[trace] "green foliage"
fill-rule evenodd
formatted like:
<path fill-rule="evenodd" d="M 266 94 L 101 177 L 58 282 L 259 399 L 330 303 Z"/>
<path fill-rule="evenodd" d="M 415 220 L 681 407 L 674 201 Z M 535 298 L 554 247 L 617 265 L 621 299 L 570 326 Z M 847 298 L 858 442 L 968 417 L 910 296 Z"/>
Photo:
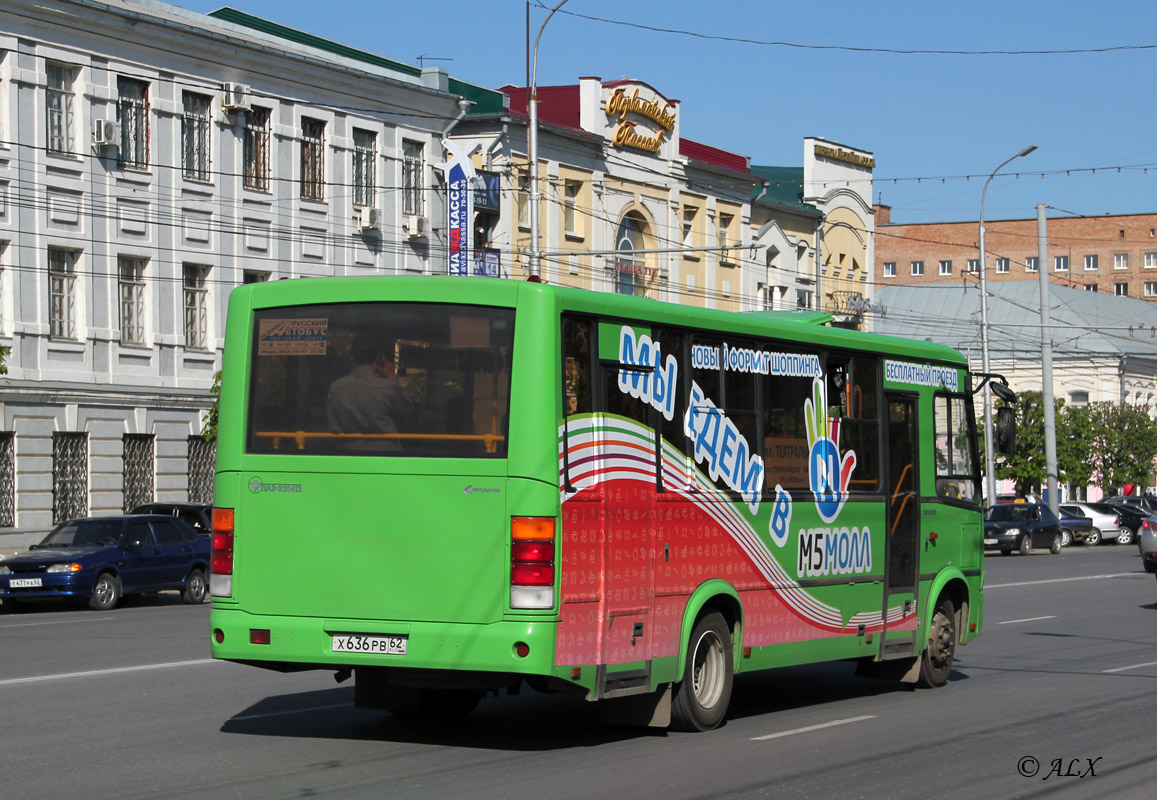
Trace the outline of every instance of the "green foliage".
<path fill-rule="evenodd" d="M 6 346 L 0 346 L 0 374 L 7 374 L 8 370 L 5 362 L 7 357 L 10 355 L 10 347 Z"/>
<path fill-rule="evenodd" d="M 213 383 L 209 391 L 214 395 L 214 402 L 207 415 L 202 428 L 201 435 L 205 441 L 213 441 L 217 438 L 220 403 L 221 372 L 219 369 L 214 375 Z"/>
<path fill-rule="evenodd" d="M 1055 407 L 1056 441 L 1058 482 L 1072 486 L 1100 485 L 1107 494 L 1115 493 L 1127 482 L 1147 487 L 1157 458 L 1157 421 L 1152 420 L 1149 407 L 1105 402 L 1085 407 L 1071 407 L 1057 399 Z M 1017 429 L 1016 452 L 997 466 L 997 477 L 1015 481 L 1017 494 L 1024 495 L 1040 491 L 1047 481 L 1043 404 L 1040 392 L 1019 392 L 1016 408 Z"/>

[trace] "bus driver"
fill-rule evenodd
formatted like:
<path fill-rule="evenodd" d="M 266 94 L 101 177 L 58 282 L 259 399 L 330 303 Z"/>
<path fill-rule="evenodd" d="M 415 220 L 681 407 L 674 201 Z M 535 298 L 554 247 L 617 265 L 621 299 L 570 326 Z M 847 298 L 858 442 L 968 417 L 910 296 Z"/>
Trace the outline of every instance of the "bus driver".
<path fill-rule="evenodd" d="M 390 355 L 394 349 L 394 341 L 381 339 L 368 332 L 362 332 L 355 337 L 350 349 L 355 365 L 351 372 L 333 383 L 328 392 L 327 403 L 328 422 L 331 432 L 351 434 L 390 434 L 399 432 L 399 426 L 405 428 L 414 415 L 414 405 L 396 375 L 394 363 Z M 395 451 L 401 449 L 398 440 L 386 439 L 382 440 L 364 440 L 352 449 L 380 451 L 384 450 Z"/>

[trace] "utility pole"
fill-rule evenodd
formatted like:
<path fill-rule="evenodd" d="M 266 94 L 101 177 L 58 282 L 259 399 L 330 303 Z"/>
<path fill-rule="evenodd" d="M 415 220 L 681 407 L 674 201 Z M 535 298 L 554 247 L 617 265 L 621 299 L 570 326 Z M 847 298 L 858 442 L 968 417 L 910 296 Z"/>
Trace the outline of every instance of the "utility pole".
<path fill-rule="evenodd" d="M 1037 204 L 1038 249 L 1038 268 L 1040 291 L 1040 303 L 1042 367 L 1042 397 L 1044 418 L 1047 494 L 1048 507 L 1056 514 L 1059 506 L 1055 413 L 1054 402 L 1050 322 L 1047 239 L 1046 204 Z"/>

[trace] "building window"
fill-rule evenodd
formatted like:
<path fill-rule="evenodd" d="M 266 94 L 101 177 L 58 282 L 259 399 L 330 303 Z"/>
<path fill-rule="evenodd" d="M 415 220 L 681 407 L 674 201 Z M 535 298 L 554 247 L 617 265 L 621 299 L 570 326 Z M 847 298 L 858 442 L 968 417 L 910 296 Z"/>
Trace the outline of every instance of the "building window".
<path fill-rule="evenodd" d="M 812 309 L 812 302 L 813 292 L 810 290 L 796 289 L 796 309 Z"/>
<path fill-rule="evenodd" d="M 911 261 L 911 276 L 924 276 L 924 261 Z"/>
<path fill-rule="evenodd" d="M 1127 270 L 1129 267 L 1129 257 L 1128 253 L 1116 253 L 1114 256 L 1114 270 Z"/>
<path fill-rule="evenodd" d="M 15 527 L 15 432 L 0 432 L 0 527 Z"/>
<path fill-rule="evenodd" d="M 305 199 L 324 200 L 324 144 L 325 122 L 303 117 L 301 125 L 301 163 L 300 196 Z"/>
<path fill-rule="evenodd" d="M 355 207 L 376 207 L 376 180 L 377 142 L 376 133 L 354 129 L 354 138 L 353 169 L 354 189 L 354 198 L 353 202 Z"/>
<path fill-rule="evenodd" d="M 968 259 L 967 266 L 968 272 L 974 274 L 978 274 L 980 269 L 980 263 L 979 259 Z"/>
<path fill-rule="evenodd" d="M 118 265 L 120 288 L 120 314 L 121 342 L 125 344 L 145 345 L 144 301 L 145 293 L 144 272 L 147 259 L 120 256 L 118 260 Z"/>
<path fill-rule="evenodd" d="M 155 436 L 151 434 L 124 434 L 122 438 L 123 446 L 122 466 L 123 472 L 123 512 L 128 513 L 138 506 L 152 501 L 154 496 L 154 468 Z"/>
<path fill-rule="evenodd" d="M 184 176 L 190 180 L 210 181 L 210 144 L 211 116 L 210 112 L 212 100 L 209 96 L 188 92 L 183 92 L 184 113 L 182 119 L 182 143 Z"/>
<path fill-rule="evenodd" d="M 1095 293 L 1098 292 L 1098 284 L 1093 283 L 1091 284 L 1085 284 L 1084 287 L 1086 291 Z"/>
<path fill-rule="evenodd" d="M 1067 256 L 1057 255 L 1054 259 L 1054 271 L 1059 272 L 1065 272 L 1069 271 L 1069 257 Z"/>
<path fill-rule="evenodd" d="M 246 188 L 262 191 L 269 191 L 270 167 L 269 151 L 271 110 L 264 108 L 253 108 L 245 113 L 243 154 L 244 164 L 244 184 Z"/>
<path fill-rule="evenodd" d="M 1076 391 L 1069 394 L 1069 405 L 1076 407 L 1087 407 L 1089 403 L 1089 392 L 1085 391 Z"/>
<path fill-rule="evenodd" d="M 892 277 L 896 277 L 896 262 L 884 262 L 883 269 L 883 277 L 887 278 Z"/>
<path fill-rule="evenodd" d="M 682 243 L 685 248 L 689 248 L 694 246 L 694 232 L 696 217 L 698 212 L 698 208 L 693 206 L 684 206 L 682 212 L 683 216 L 682 223 Z"/>
<path fill-rule="evenodd" d="M 75 339 L 77 326 L 76 313 L 76 265 L 78 257 L 77 251 L 48 248 L 48 262 L 50 301 L 49 307 L 50 327 L 50 335 L 54 338 Z"/>
<path fill-rule="evenodd" d="M 208 349 L 208 324 L 207 281 L 208 267 L 187 264 L 183 265 L 183 274 L 186 347 L 194 349 Z"/>
<path fill-rule="evenodd" d="M 87 434 L 83 432 L 54 432 L 52 437 L 53 451 L 52 471 L 53 523 L 55 525 L 69 520 L 88 516 L 88 459 Z"/>
<path fill-rule="evenodd" d="M 952 260 L 941 260 L 939 263 L 939 276 L 952 276 Z"/>
<path fill-rule="evenodd" d="M 1144 267 L 1147 269 L 1153 269 L 1157 268 L 1157 252 L 1148 252 L 1144 254 Z"/>
<path fill-rule="evenodd" d="M 1144 285 L 1144 297 L 1157 297 L 1157 281 L 1147 281 Z"/>
<path fill-rule="evenodd" d="M 732 251 L 728 246 L 732 244 L 730 229 L 734 218 L 733 214 L 717 213 L 717 242 L 721 250 L 720 259 L 722 263 L 733 263 Z"/>
<path fill-rule="evenodd" d="M 1114 292 L 1115 296 L 1128 296 L 1128 290 L 1129 286 L 1128 283 L 1122 282 L 1118 282 L 1114 284 Z"/>
<path fill-rule="evenodd" d="M 527 227 L 529 224 L 529 178 L 528 174 L 524 173 L 519 175 L 518 182 L 517 203 L 518 223 L 520 227 Z"/>
<path fill-rule="evenodd" d="M 1007 274 L 1010 270 L 1010 258 L 996 258 L 996 272 L 999 274 Z"/>
<path fill-rule="evenodd" d="M 243 285 L 246 285 L 269 281 L 270 273 L 261 271 L 247 270 L 243 270 Z"/>
<path fill-rule="evenodd" d="M 1025 261 L 1026 271 L 1035 273 L 1039 271 L 1039 256 L 1028 256 Z"/>
<path fill-rule="evenodd" d="M 73 83 L 75 75 L 74 69 L 62 65 L 46 64 L 47 147 L 49 152 L 60 153 L 72 153 L 74 144 Z"/>
<path fill-rule="evenodd" d="M 573 180 L 566 180 L 564 184 L 563 210 L 564 228 L 565 234 L 577 235 L 578 231 L 577 226 L 577 202 L 581 183 Z"/>
<path fill-rule="evenodd" d="M 1098 269 L 1098 255 L 1094 254 L 1084 256 L 1084 270 L 1090 271 Z"/>
<path fill-rule="evenodd" d="M 215 441 L 207 441 L 199 433 L 188 437 L 187 473 L 189 502 L 205 504 L 213 503 L 213 495 L 215 464 Z"/>
<path fill-rule="evenodd" d="M 616 293 L 638 296 L 643 293 L 645 286 L 641 276 L 645 273 L 645 256 L 635 255 L 636 251 L 644 249 L 644 221 L 636 214 L 632 212 L 625 215 L 620 223 L 616 237 Z"/>
<path fill-rule="evenodd" d="M 409 215 L 422 216 L 424 207 L 423 202 L 424 148 L 422 143 L 403 139 L 403 214 Z M 520 224 L 522 219 L 520 210 Z"/>
<path fill-rule="evenodd" d="M 149 165 L 149 119 L 148 84 L 142 81 L 126 78 L 118 78 L 118 115 L 121 128 L 120 163 L 125 166 L 137 169 L 146 169 Z"/>

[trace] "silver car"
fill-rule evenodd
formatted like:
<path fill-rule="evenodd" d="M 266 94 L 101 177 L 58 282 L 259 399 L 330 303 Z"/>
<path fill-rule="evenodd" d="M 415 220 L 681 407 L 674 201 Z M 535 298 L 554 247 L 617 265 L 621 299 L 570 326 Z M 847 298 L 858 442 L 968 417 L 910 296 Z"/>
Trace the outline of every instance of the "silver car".
<path fill-rule="evenodd" d="M 1143 565 L 1146 572 L 1151 573 L 1157 573 L 1157 515 L 1153 515 L 1144 520 L 1139 531 L 1139 547 Z"/>
<path fill-rule="evenodd" d="M 1089 517 L 1092 521 L 1092 530 L 1084 535 L 1084 544 L 1096 545 L 1106 541 L 1115 540 L 1119 543 L 1128 544 L 1132 542 L 1132 531 L 1126 527 L 1122 527 L 1118 515 L 1110 507 L 1103 504 L 1089 504 L 1081 502 L 1071 502 L 1060 505 L 1071 515 Z M 1071 542 L 1065 541 L 1066 546 Z"/>

